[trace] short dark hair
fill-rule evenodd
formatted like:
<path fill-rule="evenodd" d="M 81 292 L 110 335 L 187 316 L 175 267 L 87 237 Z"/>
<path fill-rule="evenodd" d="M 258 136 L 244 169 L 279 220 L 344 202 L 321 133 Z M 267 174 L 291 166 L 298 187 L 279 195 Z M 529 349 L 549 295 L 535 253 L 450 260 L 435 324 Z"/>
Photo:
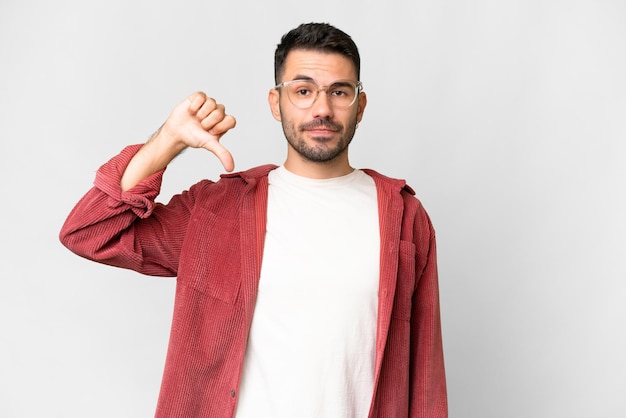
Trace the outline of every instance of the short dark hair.
<path fill-rule="evenodd" d="M 360 76 L 360 57 L 357 46 L 349 35 L 333 26 L 326 23 L 307 23 L 301 25 L 285 34 L 282 38 L 276 49 L 274 62 L 275 82 L 279 83 L 283 73 L 285 61 L 290 51 L 297 49 L 341 54 L 353 62 L 358 80 Z"/>

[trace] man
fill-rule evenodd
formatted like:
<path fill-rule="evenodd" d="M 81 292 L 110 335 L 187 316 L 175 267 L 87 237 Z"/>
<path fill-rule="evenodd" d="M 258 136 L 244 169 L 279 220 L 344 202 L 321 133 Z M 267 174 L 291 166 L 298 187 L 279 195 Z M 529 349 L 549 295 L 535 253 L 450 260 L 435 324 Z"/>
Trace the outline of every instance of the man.
<path fill-rule="evenodd" d="M 284 36 L 275 53 L 275 86 L 268 94 L 272 114 L 282 124 L 287 143 L 287 157 L 282 167 L 264 166 L 224 176 L 217 182 L 201 181 L 166 204 L 155 203 L 165 166 L 185 148 L 204 148 L 216 154 L 227 171 L 233 171 L 233 158 L 218 140 L 237 123 L 222 106 L 202 93 L 195 93 L 176 106 L 162 127 L 146 144 L 128 147 L 98 170 L 94 185 L 71 212 L 60 234 L 62 243 L 82 257 L 151 275 L 177 276 L 177 288 L 170 342 L 156 417 L 447 417 L 447 404 L 441 337 L 434 230 L 425 211 L 404 181 L 391 179 L 370 170 L 355 170 L 349 163 L 348 148 L 367 103 L 359 78 L 361 58 L 351 37 L 330 25 L 313 23 L 301 25 Z"/>

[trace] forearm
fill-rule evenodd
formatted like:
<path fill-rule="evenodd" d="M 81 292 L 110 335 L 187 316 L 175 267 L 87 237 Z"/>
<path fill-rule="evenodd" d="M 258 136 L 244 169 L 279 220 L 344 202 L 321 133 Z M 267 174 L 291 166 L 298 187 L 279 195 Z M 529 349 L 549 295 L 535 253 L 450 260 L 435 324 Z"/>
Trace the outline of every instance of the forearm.
<path fill-rule="evenodd" d="M 151 226 L 163 223 L 163 219 L 153 217 L 153 211 L 157 205 L 154 201 L 160 190 L 162 171 L 149 176 L 130 192 L 123 192 L 120 187 L 120 178 L 129 162 L 140 149 L 141 145 L 134 145 L 125 148 L 122 152 L 103 165 L 97 172 L 94 186 L 75 206 L 67 218 L 60 232 L 59 238 L 64 245 L 73 252 L 83 257 L 103 263 L 136 270 L 146 274 L 159 275 L 172 275 L 174 263 L 170 259 L 157 263 L 153 261 L 162 258 L 159 254 L 151 253 L 159 250 L 153 243 L 161 244 L 166 240 L 155 238 L 154 233 L 164 228 Z M 144 251 L 147 242 L 151 255 Z M 145 260 L 153 260 L 149 266 Z"/>
<path fill-rule="evenodd" d="M 181 142 L 176 140 L 165 130 L 160 128 L 142 147 L 134 156 L 128 164 L 121 178 L 120 182 L 121 190 L 126 191 L 130 190 L 142 181 L 152 175 L 166 168 L 169 163 L 181 152 L 185 149 L 185 145 Z"/>

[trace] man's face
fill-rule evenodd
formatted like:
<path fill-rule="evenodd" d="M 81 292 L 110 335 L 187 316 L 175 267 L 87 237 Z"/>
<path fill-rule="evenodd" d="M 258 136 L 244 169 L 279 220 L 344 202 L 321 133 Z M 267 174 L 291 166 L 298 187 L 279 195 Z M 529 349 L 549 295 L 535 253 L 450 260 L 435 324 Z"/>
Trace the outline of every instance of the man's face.
<path fill-rule="evenodd" d="M 274 90 L 270 91 L 270 104 L 274 117 L 282 123 L 284 133 L 288 142 L 290 155 L 294 152 L 304 159 L 311 162 L 329 162 L 341 157 L 347 161 L 347 148 L 353 137 L 357 123 L 361 120 L 366 102 L 365 94 L 361 93 L 350 107 L 341 108 L 333 105 L 326 92 L 320 92 L 311 107 L 302 109 L 294 105 L 290 100 L 284 86 L 280 92 Z M 290 52 L 285 60 L 282 82 L 300 79 L 314 80 L 322 89 L 340 80 L 357 81 L 355 68 L 351 60 L 339 54 L 296 49 Z"/>

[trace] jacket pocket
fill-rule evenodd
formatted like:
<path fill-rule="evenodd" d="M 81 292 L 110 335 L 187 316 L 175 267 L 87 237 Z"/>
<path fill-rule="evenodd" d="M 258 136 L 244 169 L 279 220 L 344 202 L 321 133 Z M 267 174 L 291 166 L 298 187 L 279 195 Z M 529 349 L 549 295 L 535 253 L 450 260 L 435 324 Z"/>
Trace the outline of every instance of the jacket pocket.
<path fill-rule="evenodd" d="M 199 211 L 192 217 L 181 251 L 181 255 L 178 280 L 201 293 L 233 305 L 237 298 L 241 282 L 241 253 L 240 230 L 234 219 L 223 219 L 208 211 Z"/>

